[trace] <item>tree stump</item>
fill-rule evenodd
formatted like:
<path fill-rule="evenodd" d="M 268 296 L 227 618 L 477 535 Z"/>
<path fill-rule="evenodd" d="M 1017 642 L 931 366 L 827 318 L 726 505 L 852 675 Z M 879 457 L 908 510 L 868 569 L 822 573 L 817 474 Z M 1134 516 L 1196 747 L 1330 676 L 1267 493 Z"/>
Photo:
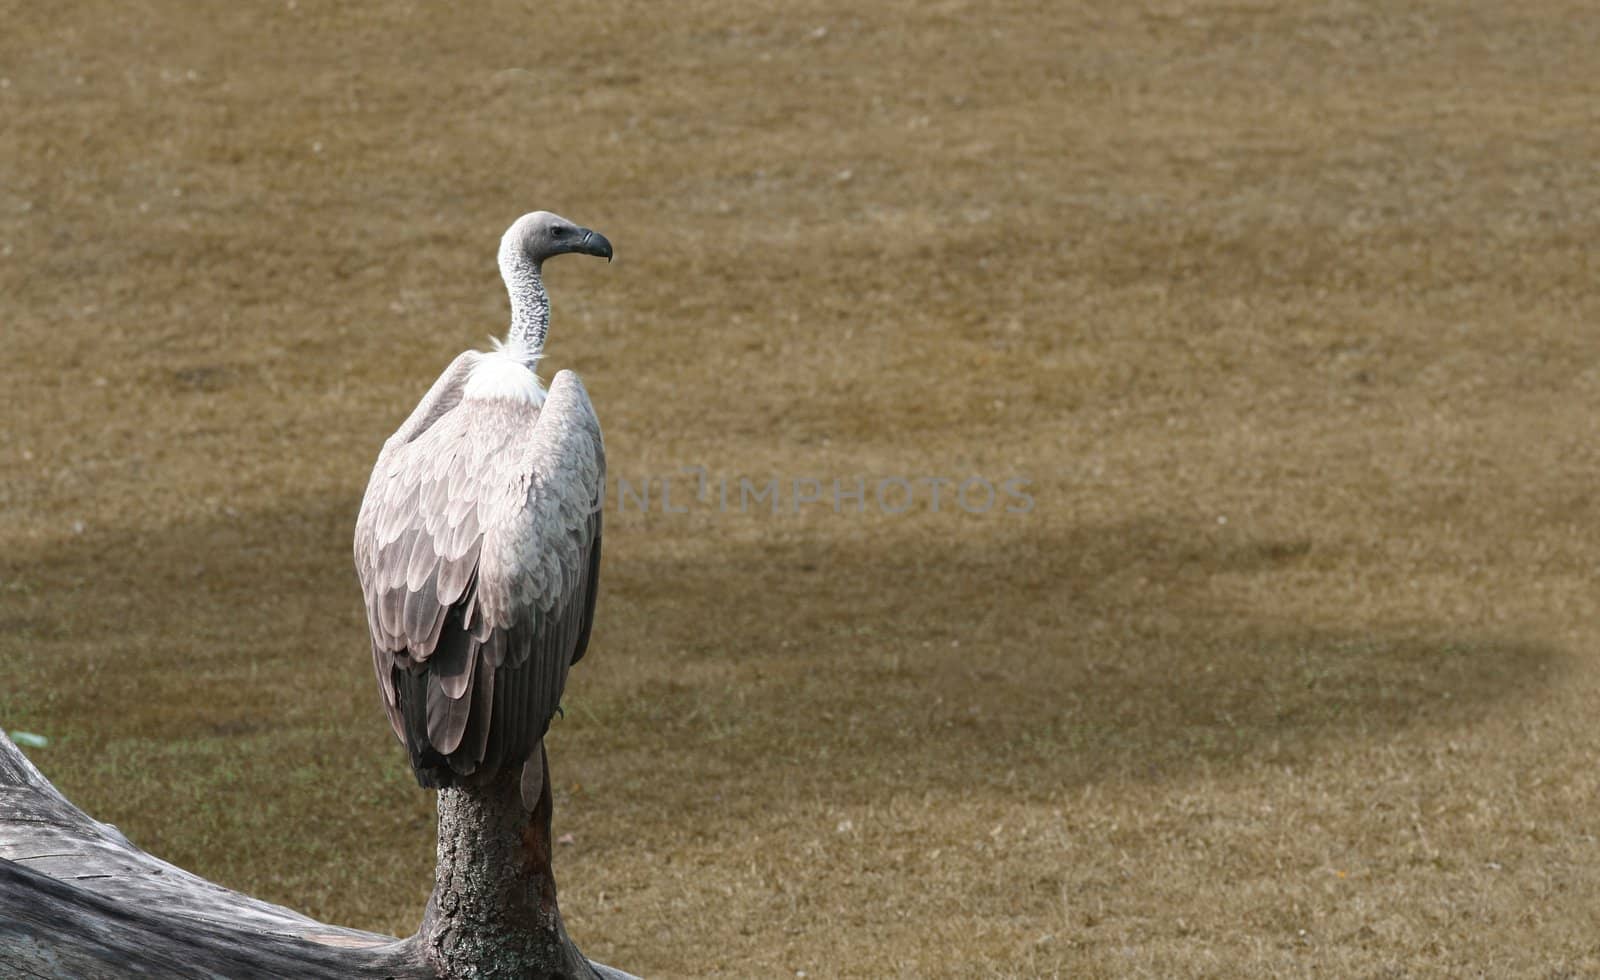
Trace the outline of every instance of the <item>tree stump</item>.
<path fill-rule="evenodd" d="M 466 978 L 633 980 L 629 975 L 583 959 L 561 926 L 550 869 L 550 813 L 548 777 L 534 814 L 522 810 L 515 782 L 447 791 L 440 796 L 440 865 L 420 933 L 406 940 L 329 925 L 211 883 L 141 851 L 110 825 L 96 822 L 64 798 L 0 730 L 0 977 L 122 980 L 129 977 L 338 980 L 451 980 Z"/>

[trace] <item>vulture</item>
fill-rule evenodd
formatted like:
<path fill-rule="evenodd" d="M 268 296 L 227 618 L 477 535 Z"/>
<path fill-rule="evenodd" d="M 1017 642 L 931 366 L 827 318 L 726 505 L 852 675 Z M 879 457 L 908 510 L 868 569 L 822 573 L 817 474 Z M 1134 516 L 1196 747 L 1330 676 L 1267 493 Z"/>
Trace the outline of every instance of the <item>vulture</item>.
<path fill-rule="evenodd" d="M 465 351 L 452 362 L 378 454 L 356 522 L 353 553 L 366 607 L 373 662 L 388 719 L 422 787 L 477 786 L 501 773 L 518 773 L 524 804 L 532 810 L 543 778 L 542 739 L 560 703 L 568 671 L 585 653 L 593 619 L 601 554 L 601 509 L 605 464 L 600 427 L 584 385 L 572 371 L 557 372 L 546 392 L 535 373 L 548 328 L 549 302 L 542 280 L 543 262 L 565 252 L 612 258 L 606 237 L 542 210 L 522 216 L 503 234 L 497 259 L 512 305 L 509 334 L 489 352 Z"/>

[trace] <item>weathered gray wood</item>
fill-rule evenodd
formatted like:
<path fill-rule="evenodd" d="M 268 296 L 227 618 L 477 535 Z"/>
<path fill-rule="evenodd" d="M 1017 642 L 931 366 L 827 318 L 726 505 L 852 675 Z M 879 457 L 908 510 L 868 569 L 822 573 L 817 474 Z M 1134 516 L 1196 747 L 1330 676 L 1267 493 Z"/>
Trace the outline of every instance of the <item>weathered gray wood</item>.
<path fill-rule="evenodd" d="M 49 877 L 15 862 L 0 859 L 0 976 L 106 978 L 146 977 L 194 978 L 296 977 L 334 980 L 338 978 L 422 978 L 436 975 L 422 966 L 411 943 L 384 937 L 352 941 L 343 930 L 330 930 L 319 940 L 310 928 L 297 935 L 247 922 L 221 922 L 211 915 L 173 914 L 91 890 L 92 880 L 79 876 L 70 881 Z M 151 889 L 129 889 L 138 894 L 149 894 Z"/>
<path fill-rule="evenodd" d="M 137 849 L 115 827 L 95 821 L 62 797 L 0 730 L 0 976 L 94 978 L 329 978 L 413 980 L 484 975 L 460 959 L 450 960 L 451 973 L 420 935 L 405 940 L 321 923 L 292 911 L 218 886 Z M 591 975 L 605 980 L 629 980 L 628 975 L 583 960 L 566 940 L 573 957 L 568 970 L 526 976 Z M 428 916 L 442 895 L 437 887 Z"/>

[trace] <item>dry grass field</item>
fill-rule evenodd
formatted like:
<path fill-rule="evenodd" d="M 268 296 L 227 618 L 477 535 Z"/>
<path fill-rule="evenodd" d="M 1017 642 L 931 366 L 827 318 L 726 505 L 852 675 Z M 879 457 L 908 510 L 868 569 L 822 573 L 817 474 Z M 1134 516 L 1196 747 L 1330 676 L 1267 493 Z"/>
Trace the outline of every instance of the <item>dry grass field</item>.
<path fill-rule="evenodd" d="M 377 448 L 454 354 L 504 330 L 505 302 L 493 261 L 499 233 L 521 211 L 547 207 L 609 235 L 618 261 L 558 260 L 547 271 L 555 309 L 548 367 L 580 370 L 604 420 L 613 476 L 657 487 L 648 511 L 611 502 L 595 639 L 551 736 L 563 912 L 585 953 L 650 977 L 1572 977 L 1600 975 L 1600 508 L 1600 8 L 1578 2 L 1330 2 L 598 4 L 26 3 L 2 0 L 0 24 L 0 725 L 51 737 L 30 754 L 70 797 L 153 852 L 232 886 L 343 924 L 407 934 L 431 885 L 432 798 L 416 788 L 378 708 L 348 541 Z M 1029 479 L 1030 511 L 932 509 L 929 479 Z M 792 505 L 793 480 L 868 484 L 867 506 Z M 737 508 L 738 479 L 786 481 L 781 507 Z M 894 477 L 921 481 L 905 513 L 879 508 L 871 488 Z M 688 496 L 692 466 L 735 488 L 730 508 Z"/>

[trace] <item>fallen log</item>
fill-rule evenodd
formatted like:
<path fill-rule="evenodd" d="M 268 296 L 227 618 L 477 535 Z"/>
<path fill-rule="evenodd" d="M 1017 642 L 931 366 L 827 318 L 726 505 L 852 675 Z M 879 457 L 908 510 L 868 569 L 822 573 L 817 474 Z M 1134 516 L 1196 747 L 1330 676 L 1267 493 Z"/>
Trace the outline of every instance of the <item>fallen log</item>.
<path fill-rule="evenodd" d="M 84 980 L 133 978 L 304 978 L 308 980 L 454 980 L 465 977 L 568 978 L 572 980 L 634 980 L 629 975 L 583 959 L 562 928 L 550 872 L 548 777 L 540 805 L 530 817 L 517 802 L 515 787 L 503 790 L 503 807 L 492 792 L 467 799 L 441 792 L 441 865 L 419 934 L 403 939 L 323 924 L 291 910 L 229 890 L 143 852 L 112 826 L 95 821 L 60 794 L 0 730 L 0 976 Z"/>

